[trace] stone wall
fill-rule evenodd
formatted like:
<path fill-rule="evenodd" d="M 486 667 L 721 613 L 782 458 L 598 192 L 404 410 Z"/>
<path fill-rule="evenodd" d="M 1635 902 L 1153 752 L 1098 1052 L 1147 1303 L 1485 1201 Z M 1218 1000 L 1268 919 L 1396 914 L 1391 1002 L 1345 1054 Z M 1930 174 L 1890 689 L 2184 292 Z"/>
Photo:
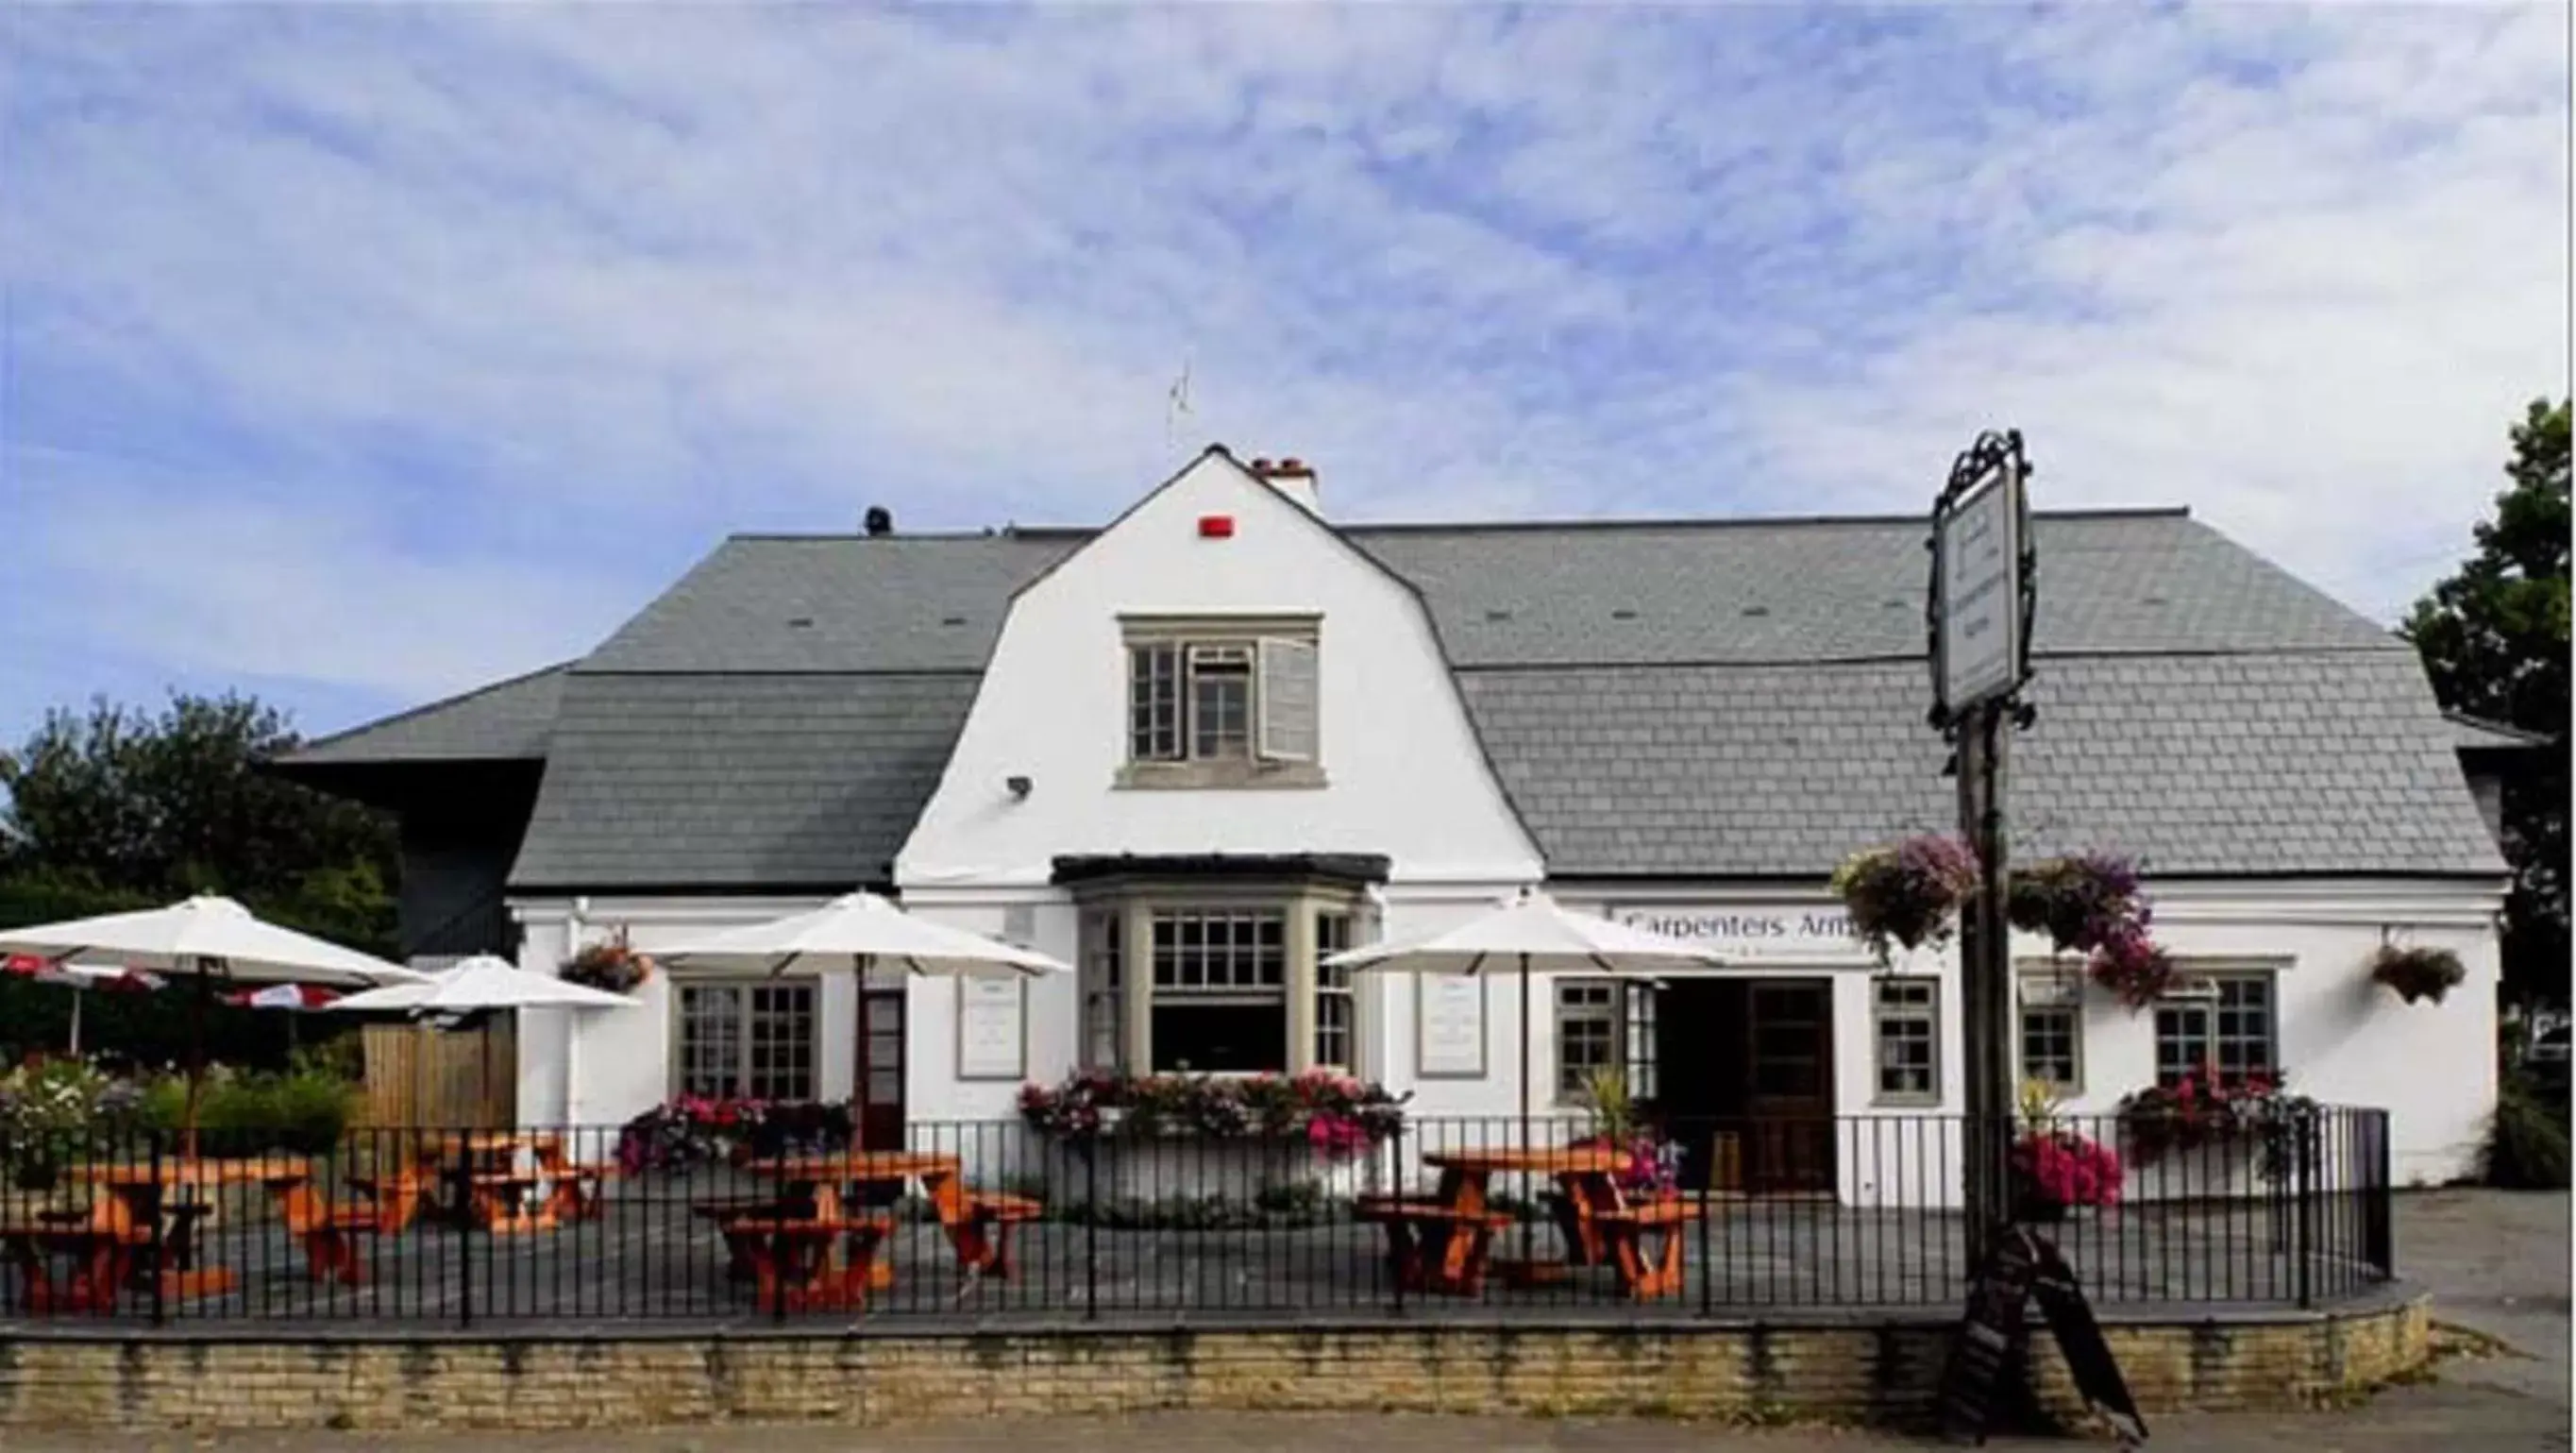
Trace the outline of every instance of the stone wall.
<path fill-rule="evenodd" d="M 0 1428 L 561 1428 L 747 1421 L 876 1425 L 923 1420 L 1189 1409 L 1659 1415 L 1774 1423 L 1807 1420 L 1909 1424 L 1927 1421 L 1953 1324 L 1919 1318 L 1871 1324 L 1680 1322 L 1550 1328 L 1430 1323 L 1130 1330 L 1102 1327 L 942 1333 L 871 1329 L 841 1335 L 606 1333 L 238 1338 L 171 1334 L 0 1336 Z M 2430 1322 L 2423 1301 L 2392 1298 L 2334 1312 L 2106 1326 L 2106 1335 L 2144 1412 L 2278 1408 L 2328 1402 L 2417 1367 L 2429 1356 Z M 2033 1383 L 2041 1407 L 2071 1422 L 2082 1414 L 2052 1340 L 2036 1336 Z"/>

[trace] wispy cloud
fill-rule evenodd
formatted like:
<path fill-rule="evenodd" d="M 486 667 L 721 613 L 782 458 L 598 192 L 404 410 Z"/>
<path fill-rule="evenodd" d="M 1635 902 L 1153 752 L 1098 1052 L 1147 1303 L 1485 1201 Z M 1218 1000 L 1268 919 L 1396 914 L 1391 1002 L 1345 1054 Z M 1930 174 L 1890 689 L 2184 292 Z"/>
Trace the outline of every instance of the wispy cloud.
<path fill-rule="evenodd" d="M 0 733 L 93 686 L 250 680 L 301 706 L 314 728 L 579 651 L 731 527 L 845 528 L 872 502 L 916 526 L 1102 519 L 1206 437 L 1319 460 L 1331 508 L 1347 516 L 1918 508 L 1967 436 L 2000 421 L 2028 431 L 2049 503 L 2182 502 L 2370 612 L 2389 615 L 2445 565 L 2495 486 L 2503 424 L 2526 396 L 2566 387 L 2566 19 L 2559 6 L 1666 9 L 1268 6 L 1152 9 L 473 7 L 0 12 L 0 279 L 7 301 L 0 425 L 18 598 L 40 603 L 1 622 Z M 1164 390 L 1188 359 L 1198 411 L 1169 443 Z"/>

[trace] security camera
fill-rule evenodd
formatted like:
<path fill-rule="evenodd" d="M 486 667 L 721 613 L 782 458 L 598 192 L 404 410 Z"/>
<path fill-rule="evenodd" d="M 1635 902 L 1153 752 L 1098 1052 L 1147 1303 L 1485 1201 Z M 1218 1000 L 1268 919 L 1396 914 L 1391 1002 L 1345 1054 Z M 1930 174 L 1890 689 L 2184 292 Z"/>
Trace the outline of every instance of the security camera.
<path fill-rule="evenodd" d="M 1006 778 L 1006 787 L 1015 799 L 1025 800 L 1030 794 L 1033 784 L 1029 777 L 1021 775 L 1014 775 Z"/>

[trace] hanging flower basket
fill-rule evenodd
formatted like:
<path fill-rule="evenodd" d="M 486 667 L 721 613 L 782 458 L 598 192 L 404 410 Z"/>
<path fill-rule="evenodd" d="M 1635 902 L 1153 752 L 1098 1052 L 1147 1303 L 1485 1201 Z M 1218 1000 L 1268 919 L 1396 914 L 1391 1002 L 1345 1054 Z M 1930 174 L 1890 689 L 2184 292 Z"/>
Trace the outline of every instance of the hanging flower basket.
<path fill-rule="evenodd" d="M 2373 980 L 2391 989 L 2409 1005 L 2424 1000 L 2440 1003 L 2450 990 L 2462 984 L 2467 976 L 2465 965 L 2454 951 L 2434 947 L 2383 945 L 2373 953 L 2370 966 Z"/>
<path fill-rule="evenodd" d="M 1844 902 L 1854 925 L 1883 964 L 1890 960 L 1897 946 L 1909 950 L 1944 944 L 1954 931 L 1958 908 L 1975 889 L 1979 877 L 1976 857 L 1966 844 L 1955 837 L 1925 833 L 1895 845 L 1862 850 L 1836 868 L 1830 884 Z"/>
<path fill-rule="evenodd" d="M 2093 950 L 2087 969 L 2092 980 L 2118 998 L 2134 1014 L 2169 993 L 2179 975 L 2170 956 L 2148 938 L 2142 927 L 2112 938 Z"/>
<path fill-rule="evenodd" d="M 2151 913 L 2140 891 L 2140 875 L 2130 860 L 2110 854 L 2088 853 L 2045 860 L 2013 874 L 2007 896 L 2007 915 L 2014 928 L 2047 935 L 2058 952 L 2093 953 L 2111 941 L 2145 931 Z"/>
<path fill-rule="evenodd" d="M 559 977 L 565 981 L 613 993 L 630 994 L 650 978 L 652 960 L 631 948 L 625 929 L 620 928 L 611 938 L 585 945 L 559 967 Z"/>

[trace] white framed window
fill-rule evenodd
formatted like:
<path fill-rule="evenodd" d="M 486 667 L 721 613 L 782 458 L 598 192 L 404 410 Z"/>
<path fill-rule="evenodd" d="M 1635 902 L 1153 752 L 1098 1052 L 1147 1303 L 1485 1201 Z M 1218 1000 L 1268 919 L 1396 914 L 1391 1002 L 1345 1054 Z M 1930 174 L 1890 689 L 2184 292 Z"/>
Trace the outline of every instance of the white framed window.
<path fill-rule="evenodd" d="M 1618 982 L 1607 979 L 1559 979 L 1555 985 L 1554 1025 L 1558 1100 L 1578 1104 L 1586 1098 L 1589 1082 L 1600 1072 L 1618 1069 L 1622 1061 L 1623 1017 L 1620 1007 Z"/>
<path fill-rule="evenodd" d="M 1349 1071 L 1356 1068 L 1355 1002 L 1350 968 L 1328 966 L 1324 960 L 1353 946 L 1355 915 L 1347 911 L 1331 910 L 1318 913 L 1315 920 L 1314 1043 L 1312 1062 L 1316 1065 Z"/>
<path fill-rule="evenodd" d="M 1123 915 L 1114 909 L 1090 909 L 1080 915 L 1080 955 L 1077 967 L 1080 978 L 1082 1067 L 1117 1072 L 1125 1068 L 1124 983 L 1125 933 Z"/>
<path fill-rule="evenodd" d="M 694 982 L 677 985 L 675 1080 L 681 1093 L 712 1098 L 742 1098 L 797 1102 L 813 1100 L 816 1092 L 816 990 L 812 981 L 767 980 L 754 983 Z"/>
<path fill-rule="evenodd" d="M 1658 1092 L 1656 1054 L 1656 999 L 1652 984 L 1608 978 L 1570 977 L 1556 980 L 1554 1010 L 1554 1041 L 1556 1048 L 1556 1096 L 1559 1103 L 1577 1106 L 1588 1101 L 1590 1080 L 1603 1071 L 1618 1071 L 1632 1099 L 1651 1100 Z"/>
<path fill-rule="evenodd" d="M 1930 976 L 1879 976 L 1872 980 L 1872 1000 L 1876 1101 L 1886 1104 L 1938 1104 L 1940 1097 L 1940 982 Z"/>
<path fill-rule="evenodd" d="M 2026 1080 L 2038 1081 L 2062 1096 L 2081 1093 L 2083 1062 L 2082 981 L 2053 975 L 2025 974 L 2019 978 L 2018 1025 L 2020 1075 Z"/>
<path fill-rule="evenodd" d="M 2270 971 L 2187 972 L 2179 990 L 2159 1001 L 2154 1009 L 2157 1084 L 2169 1087 L 2194 1070 L 2214 1069 L 2224 1082 L 2236 1083 L 2251 1075 L 2278 1076 L 2278 1054 L 2275 979 Z"/>
<path fill-rule="evenodd" d="M 1193 627 L 1131 621 L 1128 626 L 1127 741 L 1130 767 L 1173 768 L 1192 765 L 1313 764 L 1319 756 L 1319 662 L 1314 621 L 1288 621 Z"/>
<path fill-rule="evenodd" d="M 1155 909 L 1150 916 L 1152 1069 L 1156 1072 L 1283 1072 L 1289 1063 L 1287 913 L 1281 909 Z"/>

